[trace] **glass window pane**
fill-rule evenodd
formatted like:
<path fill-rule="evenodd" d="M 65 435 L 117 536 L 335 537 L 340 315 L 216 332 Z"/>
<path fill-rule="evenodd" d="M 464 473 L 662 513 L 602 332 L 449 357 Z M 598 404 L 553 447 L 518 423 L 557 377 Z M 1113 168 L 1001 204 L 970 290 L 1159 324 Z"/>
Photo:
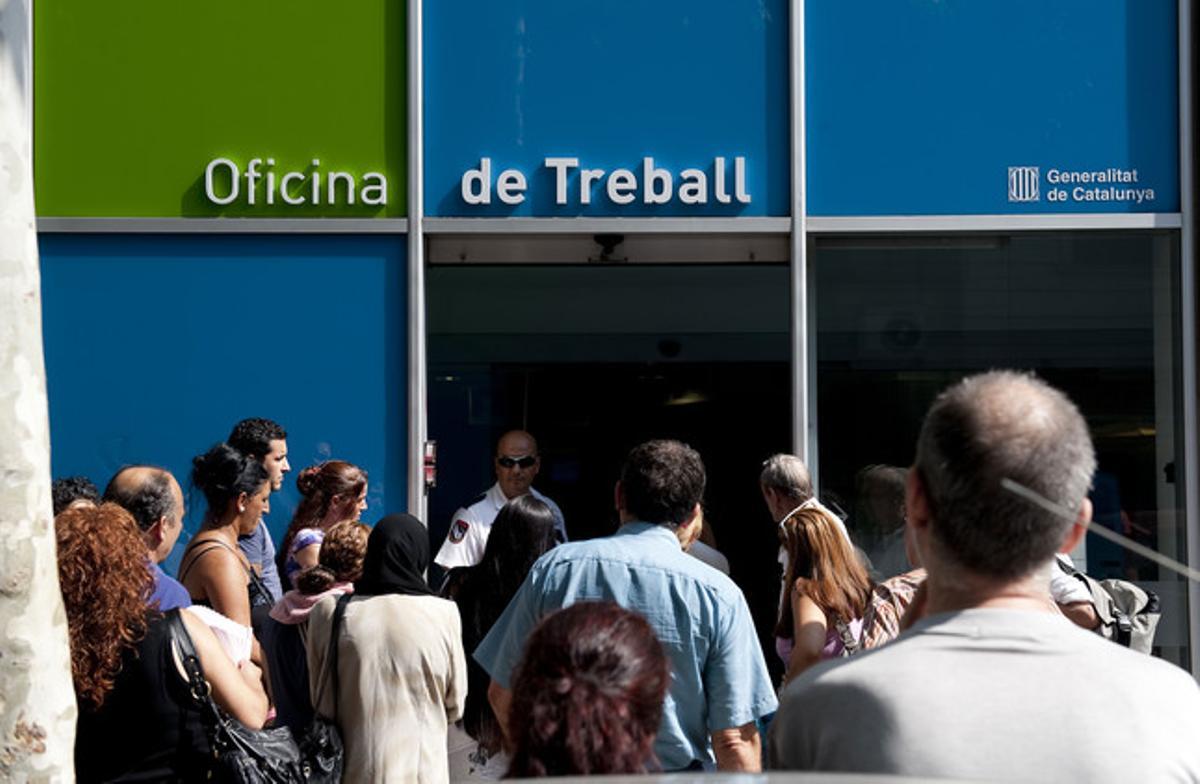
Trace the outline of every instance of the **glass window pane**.
<path fill-rule="evenodd" d="M 1177 235 L 1168 231 L 932 237 L 830 237 L 815 239 L 812 257 L 816 324 L 820 486 L 849 513 L 856 536 L 887 570 L 903 567 L 903 553 L 896 550 L 895 515 L 886 512 L 887 474 L 863 469 L 875 465 L 909 466 L 922 416 L 937 392 L 963 376 L 991 368 L 1029 369 L 1066 392 L 1079 406 L 1090 424 L 1100 463 L 1092 495 L 1098 523 L 1185 562 L 1182 488 L 1175 475 L 1182 466 L 1178 384 Z M 1075 556 L 1092 576 L 1132 579 L 1160 594 L 1164 613 L 1156 638 L 1163 657 L 1188 666 L 1186 585 L 1170 572 L 1091 533 Z"/>

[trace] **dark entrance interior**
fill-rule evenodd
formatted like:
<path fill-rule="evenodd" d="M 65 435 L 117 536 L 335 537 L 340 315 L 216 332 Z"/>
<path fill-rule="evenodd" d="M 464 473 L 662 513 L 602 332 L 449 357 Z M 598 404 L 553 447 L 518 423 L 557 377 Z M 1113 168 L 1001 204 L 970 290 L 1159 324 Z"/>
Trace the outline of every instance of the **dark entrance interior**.
<path fill-rule="evenodd" d="M 438 446 L 438 482 L 429 499 L 431 546 L 440 547 L 454 510 L 488 488 L 493 480 L 491 462 L 496 437 L 507 429 L 524 427 L 539 439 L 544 465 L 535 486 L 562 506 L 572 540 L 607 535 L 617 528 L 612 492 L 624 454 L 642 440 L 662 437 L 682 439 L 699 450 L 707 466 L 706 520 L 756 616 L 765 640 L 769 635 L 778 591 L 775 530 L 764 508 L 756 480 L 763 458 L 791 448 L 787 265 L 665 265 L 526 265 L 432 266 L 429 271 L 429 429 Z"/>

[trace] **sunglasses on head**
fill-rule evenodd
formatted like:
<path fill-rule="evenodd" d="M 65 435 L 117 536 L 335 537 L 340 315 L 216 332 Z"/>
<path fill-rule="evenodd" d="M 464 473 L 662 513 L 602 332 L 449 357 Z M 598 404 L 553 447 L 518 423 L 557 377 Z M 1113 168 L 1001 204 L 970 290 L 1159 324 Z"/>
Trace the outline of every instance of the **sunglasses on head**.
<path fill-rule="evenodd" d="M 497 463 L 502 467 L 509 469 L 516 467 L 525 468 L 530 468 L 537 462 L 537 458 L 533 456 L 527 456 L 516 458 L 505 456 L 501 456 L 497 458 Z"/>

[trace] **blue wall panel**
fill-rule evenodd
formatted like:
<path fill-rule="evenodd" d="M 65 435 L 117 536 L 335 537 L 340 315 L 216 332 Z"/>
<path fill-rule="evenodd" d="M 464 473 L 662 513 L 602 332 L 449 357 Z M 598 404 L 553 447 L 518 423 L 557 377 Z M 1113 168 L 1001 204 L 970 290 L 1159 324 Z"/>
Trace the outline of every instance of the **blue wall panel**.
<path fill-rule="evenodd" d="M 789 213 L 788 16 L 786 0 L 729 3 L 722 0 L 583 0 L 578 2 L 467 0 L 425 4 L 426 210 L 431 216 L 709 215 L 785 215 Z M 633 169 L 640 181 L 643 155 L 673 173 L 676 187 L 681 170 L 695 168 L 708 171 L 709 205 L 685 205 L 676 198 L 662 205 L 636 203 L 623 206 L 608 202 L 602 182 L 594 187 L 591 205 L 580 205 L 578 171 L 571 180 L 569 204 L 555 204 L 555 174 L 543 165 L 546 156 L 576 156 L 583 167 Z M 460 177 L 485 156 L 492 158 L 493 180 L 503 168 L 516 168 L 525 174 L 529 186 L 524 204 L 509 206 L 493 197 L 491 205 L 468 205 L 460 197 Z M 713 159 L 745 156 L 749 204 L 716 204 L 713 198 Z"/>
<path fill-rule="evenodd" d="M 1082 212 L 1173 212 L 1179 210 L 1176 0 L 807 0 L 806 13 L 808 208 L 812 215 L 979 214 Z M 1136 183 L 1065 183 L 1064 201 L 1051 200 L 1051 171 L 1107 172 L 1111 167 L 1138 174 Z M 1009 201 L 1009 167 L 1037 167 L 1038 194 L 1019 188 L 1015 196 L 1030 201 Z M 1142 192 L 1142 198 L 1086 201 L 1075 198 L 1077 188 Z"/>
<path fill-rule="evenodd" d="M 288 429 L 292 472 L 273 499 L 268 523 L 278 542 L 299 499 L 293 480 L 301 467 L 333 456 L 365 467 L 370 477 L 368 521 L 406 506 L 406 333 L 405 250 L 403 237 L 260 236 L 41 236 L 45 349 L 48 379 L 54 476 L 86 474 L 100 487 L 123 464 L 144 462 L 166 466 L 180 479 L 188 499 L 187 532 L 197 529 L 204 511 L 203 495 L 190 488 L 190 459 L 227 435 L 234 421 L 247 416 L 268 416 Z M 170 564 L 181 555 L 185 534 Z"/>

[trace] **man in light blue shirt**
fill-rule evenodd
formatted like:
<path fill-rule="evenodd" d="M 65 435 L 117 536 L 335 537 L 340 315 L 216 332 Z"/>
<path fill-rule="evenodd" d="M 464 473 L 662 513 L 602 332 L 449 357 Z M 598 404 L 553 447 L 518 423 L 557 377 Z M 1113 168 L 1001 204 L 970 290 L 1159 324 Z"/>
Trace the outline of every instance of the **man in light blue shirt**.
<path fill-rule="evenodd" d="M 673 673 L 654 752 L 664 771 L 700 768 L 714 759 L 721 770 L 758 771 L 761 766 L 761 744 L 755 721 L 775 710 L 777 702 L 746 602 L 740 590 L 729 578 L 685 553 L 703 523 L 701 505 L 706 475 L 698 453 L 678 441 L 651 441 L 634 448 L 627 458 L 615 494 L 622 527 L 614 536 L 559 546 L 537 561 L 517 594 L 473 655 L 492 678 L 488 697 L 503 727 L 506 723 L 512 678 L 528 635 L 543 616 L 579 601 L 611 600 L 646 617 L 669 654 Z"/>

